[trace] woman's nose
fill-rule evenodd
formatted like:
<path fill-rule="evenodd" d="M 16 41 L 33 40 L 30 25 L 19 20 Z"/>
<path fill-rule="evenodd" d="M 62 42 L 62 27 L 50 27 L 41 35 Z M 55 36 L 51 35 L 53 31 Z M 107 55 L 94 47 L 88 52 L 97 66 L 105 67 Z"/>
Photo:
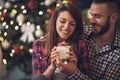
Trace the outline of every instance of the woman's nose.
<path fill-rule="evenodd" d="M 64 29 L 68 29 L 69 27 L 69 23 L 65 23 L 64 28 Z"/>

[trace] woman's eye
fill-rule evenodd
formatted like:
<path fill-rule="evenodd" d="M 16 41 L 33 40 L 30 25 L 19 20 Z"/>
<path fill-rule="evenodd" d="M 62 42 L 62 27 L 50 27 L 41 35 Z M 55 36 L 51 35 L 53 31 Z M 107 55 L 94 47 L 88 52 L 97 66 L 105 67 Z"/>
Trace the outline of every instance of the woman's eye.
<path fill-rule="evenodd" d="M 65 21 L 64 20 L 60 20 L 61 23 L 65 23 Z"/>
<path fill-rule="evenodd" d="M 76 24 L 74 23 L 70 23 L 71 26 L 76 26 Z"/>

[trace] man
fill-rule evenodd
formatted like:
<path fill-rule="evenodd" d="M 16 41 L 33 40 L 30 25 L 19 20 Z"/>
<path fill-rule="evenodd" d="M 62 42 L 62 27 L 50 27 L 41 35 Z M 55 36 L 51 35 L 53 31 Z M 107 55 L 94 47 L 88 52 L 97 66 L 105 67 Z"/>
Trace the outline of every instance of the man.
<path fill-rule="evenodd" d="M 62 66 L 63 66 L 63 70 L 61 70 L 69 75 L 68 77 L 67 75 L 68 80 L 120 80 L 120 34 L 118 26 L 120 26 L 120 25 L 116 25 L 117 22 L 119 17 L 119 8 L 117 2 L 117 0 L 93 0 L 93 1 L 90 7 L 90 22 L 92 26 L 92 31 L 86 32 L 82 35 L 82 38 L 86 41 L 88 49 L 89 68 L 89 72 L 88 74 L 84 74 L 78 69 L 77 68 L 75 64 L 67 63 L 69 64 L 64 64 L 61 62 L 57 63 Z"/>

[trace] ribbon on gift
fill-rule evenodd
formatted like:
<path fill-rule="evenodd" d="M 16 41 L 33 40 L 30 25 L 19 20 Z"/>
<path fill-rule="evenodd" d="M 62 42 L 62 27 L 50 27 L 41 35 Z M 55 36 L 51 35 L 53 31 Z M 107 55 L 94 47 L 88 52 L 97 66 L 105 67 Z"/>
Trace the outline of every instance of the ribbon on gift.
<path fill-rule="evenodd" d="M 35 25 L 33 24 L 23 24 L 21 27 L 21 31 L 23 34 L 20 38 L 20 40 L 24 42 L 24 43 L 27 42 L 27 39 L 29 44 L 31 42 L 34 41 L 35 38 L 34 37 L 33 33 L 35 30 Z"/>

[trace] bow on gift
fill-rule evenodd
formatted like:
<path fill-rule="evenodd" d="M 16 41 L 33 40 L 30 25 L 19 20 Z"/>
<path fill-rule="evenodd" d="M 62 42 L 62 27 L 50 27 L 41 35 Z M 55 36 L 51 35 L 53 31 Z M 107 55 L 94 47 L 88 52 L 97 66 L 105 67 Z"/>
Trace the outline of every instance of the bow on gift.
<path fill-rule="evenodd" d="M 35 25 L 33 24 L 23 24 L 21 27 L 21 32 L 23 32 L 23 34 L 20 38 L 20 40 L 24 42 L 24 44 L 27 40 L 27 38 L 29 43 L 33 41 L 34 41 L 34 37 L 33 33 L 35 30 Z"/>

